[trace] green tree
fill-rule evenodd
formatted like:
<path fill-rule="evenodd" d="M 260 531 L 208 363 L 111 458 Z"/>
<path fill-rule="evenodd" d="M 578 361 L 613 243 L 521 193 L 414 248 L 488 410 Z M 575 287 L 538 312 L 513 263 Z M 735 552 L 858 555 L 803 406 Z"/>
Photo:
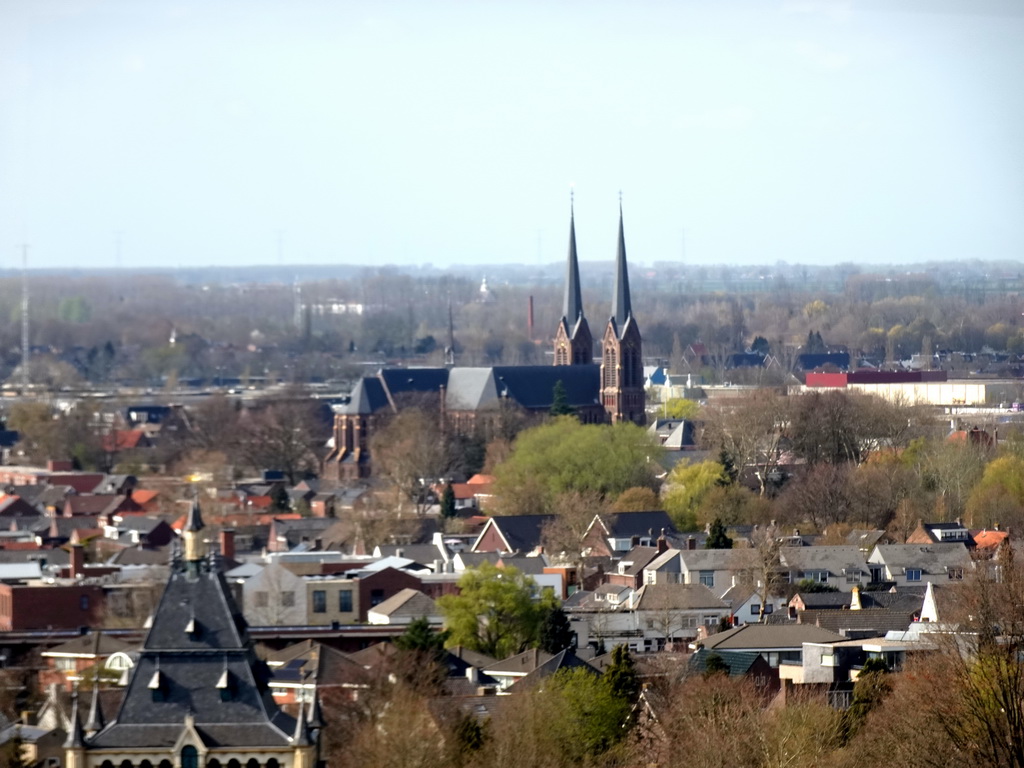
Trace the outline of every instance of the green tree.
<path fill-rule="evenodd" d="M 705 461 L 693 464 L 687 463 L 677 464 L 667 477 L 663 494 L 664 507 L 679 530 L 694 530 L 698 528 L 697 511 L 707 493 L 719 483 L 724 476 L 723 466 L 713 461 Z"/>
<path fill-rule="evenodd" d="M 410 622 L 404 633 L 394 640 L 395 646 L 400 650 L 427 654 L 433 657 L 440 658 L 444 656 L 445 645 L 449 635 L 448 631 L 435 631 L 426 617 L 421 617 Z"/>
<path fill-rule="evenodd" d="M 553 654 L 560 652 L 571 646 L 573 639 L 573 633 L 567 616 L 561 606 L 552 604 L 545 613 L 540 627 L 538 647 L 545 652 Z"/>
<path fill-rule="evenodd" d="M 663 409 L 664 418 L 694 420 L 699 415 L 700 407 L 696 401 L 684 398 L 671 398 L 665 402 Z"/>
<path fill-rule="evenodd" d="M 716 517 L 713 521 L 710 526 L 705 544 L 705 549 L 731 549 L 733 546 L 733 540 L 727 534 L 726 528 L 721 519 Z"/>
<path fill-rule="evenodd" d="M 536 585 L 532 578 L 511 567 L 499 568 L 489 563 L 484 563 L 477 568 L 467 570 L 459 581 L 459 595 L 443 595 L 437 602 L 445 617 L 445 624 L 450 633 L 448 645 L 461 645 L 499 659 L 518 653 L 538 643 L 541 624 L 545 614 L 558 603 L 552 595 L 544 594 L 539 600 L 534 597 Z"/>
<path fill-rule="evenodd" d="M 494 467 L 496 503 L 501 513 L 538 513 L 550 508 L 556 495 L 568 492 L 595 493 L 604 498 L 612 498 L 633 487 L 656 487 L 655 474 L 661 469 L 657 461 L 663 449 L 642 427 L 625 423 L 610 425 L 583 425 L 576 418 L 563 416 L 523 431 L 519 434 L 507 459 Z"/>
<path fill-rule="evenodd" d="M 445 486 L 442 496 L 440 506 L 440 513 L 443 518 L 448 519 L 454 518 L 457 512 L 456 507 L 456 501 L 453 487 L 449 481 Z"/>
<path fill-rule="evenodd" d="M 604 672 L 604 678 L 613 695 L 632 707 L 636 703 L 641 687 L 634 660 L 627 645 L 620 644 L 613 649 L 611 662 Z"/>
<path fill-rule="evenodd" d="M 627 489 L 620 494 L 612 506 L 613 511 L 618 512 L 641 511 L 653 511 L 662 509 L 662 502 L 657 493 L 646 487 Z"/>
<path fill-rule="evenodd" d="M 7 768 L 28 768 L 33 764 L 26 757 L 24 749 L 25 743 L 21 733 L 20 727 L 16 727 L 14 733 L 11 738 L 0 747 L 0 764 Z"/>
<path fill-rule="evenodd" d="M 992 460 L 985 468 L 981 478 L 971 491 L 966 504 L 967 519 L 972 526 L 990 526 L 997 523 L 1014 527 L 1024 518 L 1024 459 L 1010 454 Z"/>
<path fill-rule="evenodd" d="M 709 677 L 720 674 L 729 675 L 729 668 L 724 659 L 718 653 L 710 653 L 705 660 L 705 668 L 703 674 L 705 677 Z"/>
<path fill-rule="evenodd" d="M 559 378 L 556 382 L 553 388 L 553 396 L 552 405 L 550 409 L 550 414 L 554 417 L 570 415 L 575 411 L 569 403 L 566 388 L 563 381 Z"/>

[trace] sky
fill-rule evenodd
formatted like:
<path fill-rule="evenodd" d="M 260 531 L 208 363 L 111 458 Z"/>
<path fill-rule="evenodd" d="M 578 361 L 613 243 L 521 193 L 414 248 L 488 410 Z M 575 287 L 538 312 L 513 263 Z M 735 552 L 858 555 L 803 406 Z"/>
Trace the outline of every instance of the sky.
<path fill-rule="evenodd" d="M 876 264 L 965 259 L 1024 260 L 1024 5 L 1018 0 L 492 0 L 0 0 L 0 269 L 18 265 L 26 243 L 30 267 L 158 267 L 267 264 L 432 265 L 554 262 L 565 258 L 572 189 L 580 260 L 611 261 L 615 252 L 620 193 L 630 262 L 680 261 L 710 267 L 727 264 Z"/>

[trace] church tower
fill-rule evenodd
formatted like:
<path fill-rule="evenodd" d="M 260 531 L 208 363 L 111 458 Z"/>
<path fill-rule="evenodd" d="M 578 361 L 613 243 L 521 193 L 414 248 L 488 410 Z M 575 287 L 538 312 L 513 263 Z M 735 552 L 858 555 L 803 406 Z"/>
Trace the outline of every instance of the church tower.
<path fill-rule="evenodd" d="M 593 338 L 584 315 L 574 228 L 574 212 L 571 204 L 569 248 L 563 312 L 556 331 L 554 343 L 554 366 L 593 364 Z"/>
<path fill-rule="evenodd" d="M 620 210 L 615 282 L 611 316 L 608 322 L 602 342 L 601 381 L 601 397 L 608 419 L 613 423 L 626 421 L 641 425 L 645 424 L 645 397 L 642 354 L 642 342 L 639 329 L 632 314 L 625 246 L 622 210 L 620 200 Z"/>

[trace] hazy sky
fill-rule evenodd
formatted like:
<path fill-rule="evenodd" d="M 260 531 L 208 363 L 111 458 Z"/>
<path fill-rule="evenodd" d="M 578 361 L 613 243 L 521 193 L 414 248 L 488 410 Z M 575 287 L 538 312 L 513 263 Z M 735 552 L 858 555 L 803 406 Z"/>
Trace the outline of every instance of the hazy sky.
<path fill-rule="evenodd" d="M 623 0 L 616 2 L 387 0 L 0 0 L 0 267 L 11 266 L 27 241 L 33 266 L 114 266 L 120 236 L 123 266 L 278 263 L 324 263 L 375 264 L 549 262 L 564 258 L 571 184 L 575 187 L 577 231 L 581 260 L 613 258 L 621 189 L 629 254 L 634 262 L 683 259 L 701 265 L 920 261 L 924 259 L 1024 259 L 1024 4 L 1019 0 Z"/>

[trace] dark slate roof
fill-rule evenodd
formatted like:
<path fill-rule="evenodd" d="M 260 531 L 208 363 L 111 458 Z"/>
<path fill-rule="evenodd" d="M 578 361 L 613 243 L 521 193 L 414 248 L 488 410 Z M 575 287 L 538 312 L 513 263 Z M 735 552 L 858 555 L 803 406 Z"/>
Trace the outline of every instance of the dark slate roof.
<path fill-rule="evenodd" d="M 898 631 L 905 632 L 914 621 L 914 611 L 875 608 L 873 609 L 841 611 L 831 610 L 813 610 L 803 611 L 798 614 L 799 624 L 809 624 L 846 635 L 855 632 L 864 637 L 864 632 L 881 636 L 890 631 Z"/>
<path fill-rule="evenodd" d="M 90 529 L 98 527 L 98 518 L 95 516 L 78 516 L 70 518 L 59 517 L 51 518 L 47 518 L 48 523 L 46 528 L 48 537 L 52 531 L 56 538 L 70 538 L 74 531 L 80 529 Z"/>
<path fill-rule="evenodd" d="M 154 618 L 115 720 L 86 743 L 91 748 L 172 747 L 184 731 L 187 716 L 194 720 L 196 730 L 207 746 L 277 747 L 290 745 L 296 721 L 278 710 L 269 690 L 267 668 L 257 659 L 240 612 L 220 571 L 204 562 L 176 565 L 155 613 Z M 233 694 L 224 701 L 216 685 L 226 671 Z M 165 695 L 155 698 L 150 686 L 157 678 Z"/>
<path fill-rule="evenodd" d="M 395 368 L 383 368 L 377 373 L 387 390 L 393 397 L 405 393 L 437 393 L 448 381 L 448 368 Z"/>
<path fill-rule="evenodd" d="M 848 370 L 850 363 L 850 356 L 848 352 L 836 352 L 834 353 L 804 353 L 797 356 L 797 367 L 802 370 L 808 371 L 830 364 L 836 366 L 842 370 Z"/>
<path fill-rule="evenodd" d="M 561 380 L 565 388 L 568 404 L 574 407 L 590 406 L 599 403 L 599 386 L 600 366 L 596 364 L 566 366 L 499 366 L 492 369 L 499 395 L 506 395 L 526 409 L 546 409 L 551 408 L 555 384 Z"/>
<path fill-rule="evenodd" d="M 388 406 L 389 402 L 382 383 L 377 377 L 367 377 L 359 380 L 353 389 L 348 403 L 337 408 L 338 412 L 345 414 L 370 414 Z"/>
<path fill-rule="evenodd" d="M 689 661 L 690 670 L 695 672 L 702 673 L 707 669 L 707 658 L 713 655 L 718 656 L 727 666 L 730 677 L 739 677 L 748 673 L 751 668 L 760 656 L 758 653 L 734 651 L 712 651 L 702 648 L 693 654 Z"/>
<path fill-rule="evenodd" d="M 543 529 L 546 524 L 557 517 L 551 514 L 535 514 L 533 515 L 517 515 L 496 517 L 492 518 L 492 525 L 496 526 L 509 546 L 511 551 L 528 552 L 532 551 L 540 544 Z M 564 366 L 568 369 L 573 366 Z"/>
<path fill-rule="evenodd" d="M 601 674 L 597 669 L 578 657 L 572 649 L 565 649 L 555 654 L 549 659 L 538 666 L 511 686 L 510 690 L 520 691 L 532 686 L 561 670 L 578 669 L 583 669 L 595 676 Z"/>
<path fill-rule="evenodd" d="M 567 333 L 572 334 L 579 319 L 583 317 L 584 310 L 579 273 L 573 211 L 571 211 L 570 222 L 570 230 L 567 269 L 562 320 L 566 327 Z"/>

